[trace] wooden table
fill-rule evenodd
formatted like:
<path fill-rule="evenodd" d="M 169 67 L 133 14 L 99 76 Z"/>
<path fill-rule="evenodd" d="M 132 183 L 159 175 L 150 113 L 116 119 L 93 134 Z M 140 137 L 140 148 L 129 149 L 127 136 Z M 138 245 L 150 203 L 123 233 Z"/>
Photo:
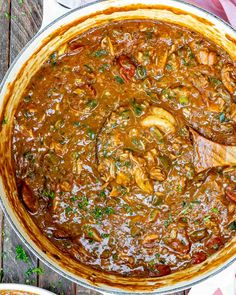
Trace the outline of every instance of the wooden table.
<path fill-rule="evenodd" d="M 27 249 L 24 246 L 10 226 L 8 222 L 0 210 L 0 229 L 2 233 L 0 236 L 0 249 L 1 253 L 0 260 L 1 265 L 0 276 L 1 281 L 5 283 L 9 282 L 20 283 L 26 283 L 39 286 L 52 291 L 58 294 L 62 294 L 69 295 L 73 294 L 82 295 L 89 294 L 94 295 L 99 293 L 86 289 L 67 280 L 47 267 L 40 261 Z M 22 48 L 34 35 L 40 27 L 42 19 L 42 0 L 0 0 L 0 81 L 1 81 L 10 64 Z M 16 259 L 16 249 L 17 245 L 21 245 L 29 257 L 30 262 L 26 263 Z M 26 272 L 31 268 L 35 268 L 40 266 L 43 270 L 43 274 L 33 273 L 27 276 Z M 188 294 L 188 290 L 183 292 L 175 293 L 175 295 L 184 295 Z"/>

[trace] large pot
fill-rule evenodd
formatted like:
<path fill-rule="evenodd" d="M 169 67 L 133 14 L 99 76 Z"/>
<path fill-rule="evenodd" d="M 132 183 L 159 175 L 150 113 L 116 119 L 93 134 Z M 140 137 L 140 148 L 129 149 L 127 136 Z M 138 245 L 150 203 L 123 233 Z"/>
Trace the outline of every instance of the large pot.
<path fill-rule="evenodd" d="M 0 190 L 2 207 L 13 228 L 28 247 L 47 265 L 65 277 L 81 285 L 100 291 L 114 294 L 133 293 L 137 292 L 142 293 L 148 292 L 158 294 L 168 293 L 185 289 L 219 272 L 234 261 L 236 252 L 236 237 L 227 243 L 224 248 L 199 265 L 177 272 L 165 277 L 157 278 L 129 278 L 106 274 L 74 261 L 63 254 L 41 233 L 19 200 L 17 192 L 11 153 L 11 137 L 14 114 L 22 94 L 29 80 L 33 76 L 50 54 L 63 43 L 80 33 L 96 25 L 105 23 L 112 20 L 129 19 L 153 19 L 165 21 L 184 26 L 198 32 L 211 39 L 226 50 L 236 60 L 236 32 L 227 24 L 210 14 L 189 4 L 185 4 L 180 1 L 172 0 L 111 0 L 109 1 L 99 2 L 74 10 L 59 18 L 35 36 L 20 54 L 11 66 L 2 83 L 0 97 L 0 120 L 6 119 L 7 123 L 0 127 L 0 177 Z"/>

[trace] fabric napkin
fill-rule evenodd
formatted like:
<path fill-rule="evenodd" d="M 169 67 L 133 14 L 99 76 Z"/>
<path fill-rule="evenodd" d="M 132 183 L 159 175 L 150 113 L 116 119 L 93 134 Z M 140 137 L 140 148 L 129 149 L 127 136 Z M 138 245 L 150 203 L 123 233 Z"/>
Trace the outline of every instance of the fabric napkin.
<path fill-rule="evenodd" d="M 194 4 L 207 10 L 213 13 L 226 21 L 228 21 L 236 30 L 236 0 L 185 0 L 185 2 L 188 2 Z"/>

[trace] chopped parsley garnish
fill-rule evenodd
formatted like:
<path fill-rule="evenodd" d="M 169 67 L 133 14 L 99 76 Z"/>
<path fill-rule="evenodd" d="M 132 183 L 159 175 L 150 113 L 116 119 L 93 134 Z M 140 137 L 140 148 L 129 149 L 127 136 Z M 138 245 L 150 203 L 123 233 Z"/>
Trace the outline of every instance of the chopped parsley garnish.
<path fill-rule="evenodd" d="M 222 111 L 219 116 L 219 119 L 221 123 L 225 122 L 226 118 L 225 119 L 225 115 Z"/>
<path fill-rule="evenodd" d="M 49 198 L 50 199 L 54 199 L 55 197 L 55 192 L 53 191 L 48 190 L 44 190 L 43 193 L 43 195 Z"/>
<path fill-rule="evenodd" d="M 2 127 L 3 126 L 7 124 L 7 119 L 5 118 L 4 117 L 1 123 Z"/>
<path fill-rule="evenodd" d="M 139 104 L 134 100 L 132 100 L 131 104 L 134 112 L 136 116 L 141 116 L 141 115 L 143 111 L 143 109 L 141 105 Z"/>
<path fill-rule="evenodd" d="M 104 64 L 100 67 L 99 68 L 99 72 L 103 73 L 104 72 L 109 69 L 110 65 L 109 67 L 109 64 L 106 63 Z"/>
<path fill-rule="evenodd" d="M 114 77 L 116 81 L 117 82 L 122 85 L 123 83 L 124 85 L 124 80 L 119 76 L 118 75 L 114 76 Z"/>
<path fill-rule="evenodd" d="M 65 213 L 68 214 L 73 211 L 71 207 L 69 207 L 69 206 L 65 208 Z"/>
<path fill-rule="evenodd" d="M 39 267 L 33 267 L 35 268 L 30 268 L 25 272 L 25 276 L 28 277 L 32 275 L 32 274 L 36 274 L 40 275 L 44 273 L 44 272 L 43 268 Z"/>
<path fill-rule="evenodd" d="M 220 213 L 218 209 L 215 207 L 214 208 L 213 207 L 211 211 L 214 213 L 219 214 Z"/>
<path fill-rule="evenodd" d="M 92 53 L 92 56 L 100 58 L 100 57 L 108 55 L 108 51 L 104 49 L 100 49 L 102 50 L 98 50 Z"/>
<path fill-rule="evenodd" d="M 24 261 L 22 262 L 28 263 L 29 261 L 29 257 L 21 245 L 17 245 L 15 250 L 16 252 L 16 259 L 19 260 Z"/>

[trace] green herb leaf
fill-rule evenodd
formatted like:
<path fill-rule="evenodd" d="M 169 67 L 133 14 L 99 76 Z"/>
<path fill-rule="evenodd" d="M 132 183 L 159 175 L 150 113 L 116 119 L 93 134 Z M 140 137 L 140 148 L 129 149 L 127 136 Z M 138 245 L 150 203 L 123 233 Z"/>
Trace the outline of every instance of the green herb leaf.
<path fill-rule="evenodd" d="M 188 98 L 185 96 L 180 96 L 179 100 L 180 104 L 185 105 L 187 105 L 189 102 Z"/>
<path fill-rule="evenodd" d="M 211 211 L 214 213 L 219 214 L 220 213 L 218 209 L 215 207 L 214 208 L 213 207 Z"/>
<path fill-rule="evenodd" d="M 222 111 L 219 116 L 219 119 L 221 123 L 225 122 L 226 118 L 225 119 L 225 115 Z"/>
<path fill-rule="evenodd" d="M 87 72 L 89 73 L 93 73 L 94 71 L 92 67 L 86 64 L 84 66 Z"/>
<path fill-rule="evenodd" d="M 16 258 L 17 260 L 21 260 L 26 263 L 30 262 L 29 261 L 29 257 L 26 253 L 24 249 L 23 249 L 21 245 L 17 245 L 15 250 L 16 252 Z"/>
<path fill-rule="evenodd" d="M 7 124 L 7 119 L 5 118 L 4 117 L 1 123 L 2 127 L 3 126 Z"/>
<path fill-rule="evenodd" d="M 40 275 L 44 273 L 44 270 L 40 267 L 36 267 L 34 268 L 30 268 L 25 272 L 25 276 L 28 277 L 32 275 L 32 274 L 36 274 Z"/>
<path fill-rule="evenodd" d="M 234 221 L 230 223 L 228 227 L 230 230 L 236 230 L 236 221 Z"/>
<path fill-rule="evenodd" d="M 143 109 L 140 103 L 139 105 L 135 100 L 136 99 L 132 100 L 131 104 L 134 112 L 137 117 L 138 115 L 138 117 L 142 115 L 143 111 Z"/>
<path fill-rule="evenodd" d="M 172 71 L 173 69 L 172 65 L 171 64 L 167 64 L 166 67 L 166 68 L 168 71 Z"/>
<path fill-rule="evenodd" d="M 124 85 L 124 80 L 119 76 L 117 75 L 114 77 L 117 82 L 122 85 L 123 83 Z"/>
<path fill-rule="evenodd" d="M 100 49 L 102 50 L 98 50 L 92 53 L 92 56 L 100 58 L 98 57 L 100 57 L 108 55 L 108 51 L 104 49 Z"/>
<path fill-rule="evenodd" d="M 57 58 L 58 56 L 57 52 L 53 52 L 49 57 L 49 61 L 52 66 L 56 66 L 57 62 Z"/>
<path fill-rule="evenodd" d="M 7 20 L 9 21 L 11 18 L 10 14 L 7 12 L 4 13 L 4 14 Z"/>
<path fill-rule="evenodd" d="M 99 68 L 99 72 L 103 73 L 104 72 L 109 69 L 110 65 L 109 67 L 109 64 L 106 63 L 104 64 L 100 67 Z"/>
<path fill-rule="evenodd" d="M 88 127 L 87 132 L 91 140 L 94 140 L 96 136 L 95 132 L 90 128 L 89 129 Z"/>

